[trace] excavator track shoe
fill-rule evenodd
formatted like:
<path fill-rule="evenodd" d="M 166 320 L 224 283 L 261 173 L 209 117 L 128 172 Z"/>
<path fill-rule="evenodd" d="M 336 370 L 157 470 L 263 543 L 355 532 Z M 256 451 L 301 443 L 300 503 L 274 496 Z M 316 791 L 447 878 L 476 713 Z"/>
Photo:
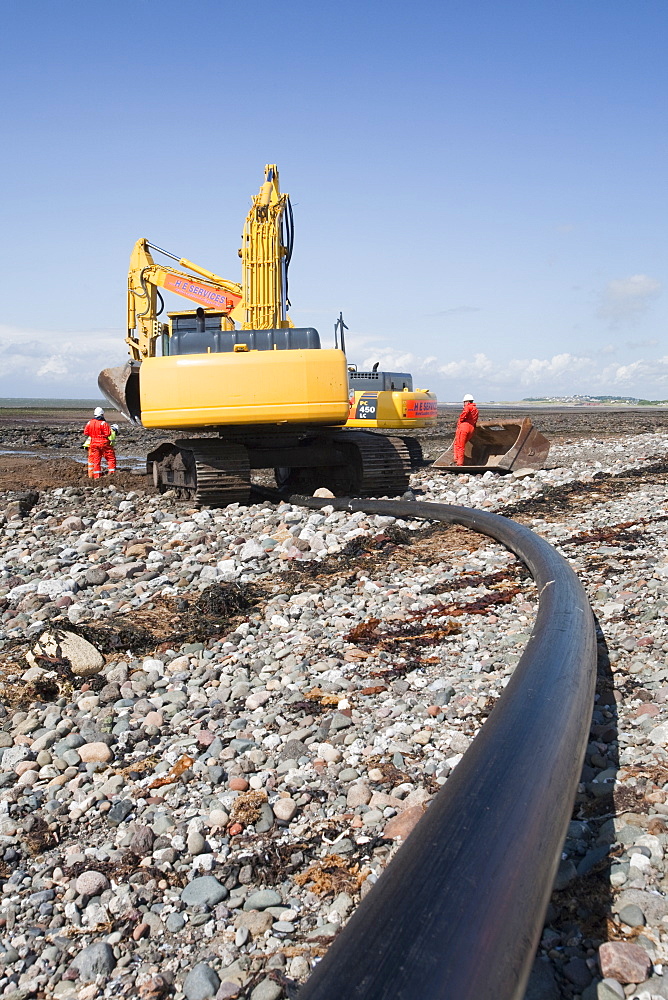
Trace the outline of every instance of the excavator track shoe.
<path fill-rule="evenodd" d="M 191 499 L 202 506 L 222 507 L 235 502 L 246 504 L 250 498 L 250 471 L 247 449 L 240 445 L 221 442 L 217 439 L 184 439 L 162 444 L 147 456 L 147 473 L 152 476 L 155 487 L 161 492 L 173 489 L 180 495 Z"/>
<path fill-rule="evenodd" d="M 336 443 L 348 450 L 352 460 L 352 491 L 354 495 L 363 497 L 396 496 L 404 493 L 409 487 L 412 464 L 409 451 L 403 439 L 368 432 L 351 430 L 342 432 L 335 437 Z"/>
<path fill-rule="evenodd" d="M 215 507 L 222 507 L 235 502 L 243 504 L 249 503 L 251 489 L 249 456 L 246 448 L 242 445 L 204 438 L 180 440 L 176 442 L 178 447 L 191 453 L 195 462 L 197 487 L 195 495 L 197 504 Z"/>

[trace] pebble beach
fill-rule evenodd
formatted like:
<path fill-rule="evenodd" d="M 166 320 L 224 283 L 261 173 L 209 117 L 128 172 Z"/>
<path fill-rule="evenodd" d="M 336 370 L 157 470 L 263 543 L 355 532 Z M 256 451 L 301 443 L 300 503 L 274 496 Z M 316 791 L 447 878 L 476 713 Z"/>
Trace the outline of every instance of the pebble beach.
<path fill-rule="evenodd" d="M 93 1000 L 104 997 L 277 1000 L 295 993 L 459 763 L 507 682 L 530 634 L 538 605 L 535 589 L 522 564 L 499 544 L 458 527 L 268 501 L 210 511 L 143 488 L 143 478 L 0 492 L 0 997 Z M 420 469 L 411 477 L 412 496 L 422 501 L 477 507 L 514 517 L 548 540 L 567 558 L 588 592 L 599 630 L 599 681 L 585 765 L 527 998 L 601 1000 L 668 996 L 668 749 L 668 501 L 668 432 L 661 428 L 616 436 L 559 438 L 542 471 L 473 476 Z"/>

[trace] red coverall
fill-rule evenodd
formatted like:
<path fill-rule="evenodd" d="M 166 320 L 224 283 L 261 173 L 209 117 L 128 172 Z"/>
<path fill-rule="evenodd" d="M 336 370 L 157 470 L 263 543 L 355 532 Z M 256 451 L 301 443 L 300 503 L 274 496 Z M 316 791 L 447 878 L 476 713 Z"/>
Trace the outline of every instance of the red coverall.
<path fill-rule="evenodd" d="M 108 440 L 111 433 L 111 426 L 104 420 L 93 418 L 85 425 L 83 433 L 90 438 L 90 444 L 88 450 L 88 478 L 99 479 L 101 475 L 101 458 L 106 460 L 108 473 L 114 473 L 116 469 L 116 463 L 115 450 Z"/>
<path fill-rule="evenodd" d="M 474 432 L 478 418 L 478 410 L 473 401 L 466 401 L 458 420 L 453 447 L 455 461 L 458 466 L 464 466 L 465 450 L 466 444 Z"/>

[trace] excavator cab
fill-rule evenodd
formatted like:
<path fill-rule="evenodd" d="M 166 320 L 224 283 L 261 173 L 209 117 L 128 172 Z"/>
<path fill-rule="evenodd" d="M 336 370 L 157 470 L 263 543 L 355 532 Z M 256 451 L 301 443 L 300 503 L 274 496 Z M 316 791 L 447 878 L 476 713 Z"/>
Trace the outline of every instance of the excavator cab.
<path fill-rule="evenodd" d="M 491 470 L 506 473 L 522 469 L 543 469 L 551 444 L 533 425 L 531 419 L 527 417 L 516 421 L 479 421 L 473 434 L 466 445 L 464 466 L 459 466 L 455 463 L 452 445 L 441 454 L 433 463 L 433 467 L 449 471 L 482 472 Z"/>

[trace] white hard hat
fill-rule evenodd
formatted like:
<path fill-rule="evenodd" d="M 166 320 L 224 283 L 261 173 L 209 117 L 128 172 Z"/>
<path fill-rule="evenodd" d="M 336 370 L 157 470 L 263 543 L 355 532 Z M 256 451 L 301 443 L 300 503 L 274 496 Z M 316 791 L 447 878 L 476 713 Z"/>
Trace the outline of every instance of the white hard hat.
<path fill-rule="evenodd" d="M 463 397 L 463 402 L 470 401 L 474 401 L 474 396 L 470 394 L 465 394 Z"/>
<path fill-rule="evenodd" d="M 119 428 L 118 424 L 112 424 L 111 426 L 112 430 L 118 432 Z"/>
<path fill-rule="evenodd" d="M 95 408 L 94 413 L 94 417 L 96 418 L 100 418 L 104 416 L 104 412 L 103 408 L 99 406 Z"/>

